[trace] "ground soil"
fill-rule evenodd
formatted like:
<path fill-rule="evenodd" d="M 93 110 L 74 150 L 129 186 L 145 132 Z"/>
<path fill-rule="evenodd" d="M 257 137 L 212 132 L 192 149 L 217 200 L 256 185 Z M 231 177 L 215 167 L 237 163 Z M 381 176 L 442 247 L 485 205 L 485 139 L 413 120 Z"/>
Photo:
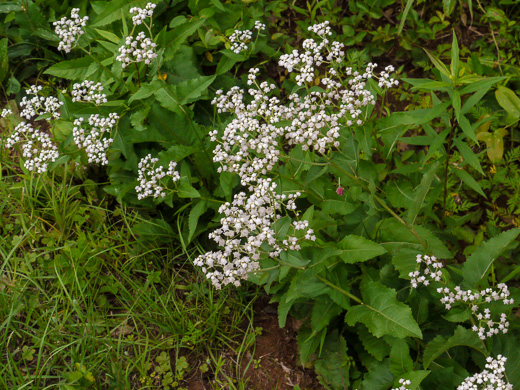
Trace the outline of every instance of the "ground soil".
<path fill-rule="evenodd" d="M 296 335 L 301 324 L 290 316 L 284 329 L 279 327 L 276 304 L 268 304 L 268 299 L 266 298 L 258 301 L 255 305 L 254 328 L 261 327 L 262 331 L 261 335 L 256 337 L 256 347 L 246 353 L 240 364 L 242 378 L 247 379 L 247 390 L 281 390 L 292 389 L 297 385 L 303 390 L 320 390 L 324 388 L 319 382 L 312 368 L 304 368 L 298 364 Z M 211 385 L 211 374 L 206 377 L 191 378 L 188 385 L 188 390 L 205 390 L 214 389 Z M 230 359 L 236 358 L 230 353 Z"/>

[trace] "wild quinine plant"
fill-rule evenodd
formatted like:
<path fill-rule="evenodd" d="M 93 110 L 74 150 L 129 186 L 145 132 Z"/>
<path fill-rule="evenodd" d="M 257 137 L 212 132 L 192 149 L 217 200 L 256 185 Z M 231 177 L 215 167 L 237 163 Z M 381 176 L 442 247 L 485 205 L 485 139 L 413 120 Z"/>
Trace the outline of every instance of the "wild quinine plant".
<path fill-rule="evenodd" d="M 343 44 L 329 41 L 332 31 L 328 22 L 309 27 L 318 38 L 303 40 L 303 51 L 295 50 L 280 57 L 279 66 L 291 76 L 279 89 L 275 83 L 257 80 L 261 70 L 252 67 L 247 76 L 248 91 L 236 86 L 226 92 L 218 91 L 213 103 L 224 118 L 223 129 L 210 132 L 211 140 L 216 143 L 213 159 L 221 174 L 236 174 L 245 190 L 220 208 L 221 226 L 209 235 L 221 249 L 200 256 L 195 262 L 218 289 L 228 284 L 238 286 L 246 279 L 262 284 L 279 304 L 280 325 L 284 326 L 289 311 L 304 321 L 298 336 L 301 362 L 312 361 L 324 385 L 336 389 L 356 388 L 387 389 L 396 384 L 398 389 L 437 388 L 513 388 L 504 373 L 506 358 L 499 353 L 507 348 L 504 342 L 510 334 L 508 318 L 514 301 L 506 284 L 486 280 L 493 263 L 517 238 L 520 231 L 515 229 L 504 232 L 478 248 L 467 260 L 462 270 L 450 264 L 453 275 L 443 270 L 454 255 L 428 226 L 417 224 L 438 164 L 434 163 L 426 169 L 403 217 L 389 203 L 383 190 L 385 174 L 374 164 L 370 138 L 377 138 L 377 123 L 386 124 L 392 119 L 375 115 L 376 95 L 398 84 L 391 74 L 393 67 L 388 65 L 378 76 L 374 71 L 376 64 L 370 64 L 361 72 L 347 66 Z M 471 377 L 466 367 L 481 364 L 487 358 L 486 370 Z M 415 293 L 418 286 L 440 285 L 430 293 Z M 419 120 L 432 120 L 419 111 L 408 115 Z M 498 343 L 484 343 L 499 333 L 502 337 Z M 436 294 L 440 295 L 437 305 L 427 297 Z M 381 149 L 391 152 L 383 136 Z M 406 288 L 405 279 L 411 279 L 412 289 Z M 449 350 L 457 358 L 445 360 Z M 471 347 L 475 352 L 470 356 L 464 348 Z M 436 256 L 448 259 L 443 264 Z M 475 287 L 480 284 L 487 286 L 480 290 Z M 350 335 L 362 344 L 350 341 Z"/>

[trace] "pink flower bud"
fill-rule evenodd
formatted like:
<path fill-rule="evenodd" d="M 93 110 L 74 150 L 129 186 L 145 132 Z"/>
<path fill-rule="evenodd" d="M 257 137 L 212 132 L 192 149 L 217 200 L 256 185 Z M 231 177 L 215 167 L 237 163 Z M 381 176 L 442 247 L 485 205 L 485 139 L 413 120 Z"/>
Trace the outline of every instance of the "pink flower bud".
<path fill-rule="evenodd" d="M 336 191 L 337 194 L 341 196 L 344 195 L 344 189 L 342 187 L 338 187 Z"/>

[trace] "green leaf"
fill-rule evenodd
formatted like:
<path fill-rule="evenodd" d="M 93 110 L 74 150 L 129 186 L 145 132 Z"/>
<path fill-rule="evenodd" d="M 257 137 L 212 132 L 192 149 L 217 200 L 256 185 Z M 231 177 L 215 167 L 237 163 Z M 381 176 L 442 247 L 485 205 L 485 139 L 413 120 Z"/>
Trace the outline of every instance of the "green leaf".
<path fill-rule="evenodd" d="M 69 60 L 60 62 L 48 68 L 44 73 L 54 76 L 71 80 L 84 80 L 89 67 L 94 61 L 90 56 L 86 56 L 77 59 Z"/>
<path fill-rule="evenodd" d="M 426 370 L 432 362 L 441 355 L 450 349 L 457 346 L 464 346 L 469 347 L 481 352 L 486 355 L 481 342 L 476 333 L 459 325 L 453 335 L 448 339 L 440 335 L 439 335 L 429 342 L 424 351 L 423 358 L 423 365 Z"/>
<path fill-rule="evenodd" d="M 479 160 L 477 156 L 467 144 L 459 139 L 454 139 L 453 142 L 461 154 L 464 160 L 480 173 L 484 176 L 484 173 L 481 167 Z"/>
<path fill-rule="evenodd" d="M 465 135 L 476 143 L 478 143 L 478 141 L 472 126 L 467 118 L 463 115 L 461 115 L 458 120 L 458 122 Z"/>
<path fill-rule="evenodd" d="M 450 16 L 454 9 L 457 2 L 457 0 L 442 0 L 443 8 L 443 12 L 448 16 Z"/>
<path fill-rule="evenodd" d="M 486 150 L 488 157 L 493 164 L 495 164 L 501 161 L 504 153 L 504 138 L 509 132 L 503 128 L 499 128 L 492 133 L 486 132 L 488 131 L 483 131 L 477 134 L 477 139 L 480 141 L 485 141 L 487 149 Z"/>
<path fill-rule="evenodd" d="M 397 35 L 400 35 L 402 31 L 408 14 L 410 10 L 414 0 L 407 0 L 405 8 L 401 17 L 401 20 L 398 28 Z"/>
<path fill-rule="evenodd" d="M 388 356 L 391 349 L 389 345 L 382 339 L 378 338 L 371 334 L 365 326 L 361 326 L 357 328 L 357 334 L 363 346 L 368 353 L 374 357 L 379 361 L 382 361 L 384 357 Z"/>
<path fill-rule="evenodd" d="M 0 13 L 7 13 L 23 11 L 23 9 L 20 5 L 13 3 L 15 2 L 10 1 L 10 2 L 0 4 Z"/>
<path fill-rule="evenodd" d="M 452 30 L 453 36 L 452 48 L 451 53 L 451 74 L 453 78 L 455 82 L 458 76 L 459 64 L 459 48 L 457 38 L 454 30 Z M 460 111 L 460 95 L 458 96 L 459 102 L 459 113 Z M 455 91 L 457 94 L 458 95 L 458 91 Z"/>
<path fill-rule="evenodd" d="M 343 238 L 337 245 L 338 248 L 342 250 L 339 256 L 345 263 L 351 263 L 362 262 L 373 258 L 383 254 L 387 251 L 380 245 L 373 241 L 360 236 L 350 235 Z"/>
<path fill-rule="evenodd" d="M 396 291 L 370 279 L 365 276 L 361 283 L 361 291 L 364 304 L 354 306 L 349 309 L 346 316 L 346 321 L 350 326 L 354 326 L 358 322 L 364 323 L 372 334 L 377 337 L 380 337 L 387 334 L 399 338 L 404 338 L 408 336 L 422 338 L 422 333 L 419 327 L 413 318 L 410 307 L 396 299 Z"/>
<path fill-rule="evenodd" d="M 171 30 L 166 33 L 162 42 L 157 42 L 161 47 L 165 47 L 165 61 L 172 59 L 177 51 L 183 43 L 201 27 L 205 24 L 206 18 L 202 17 L 199 19 L 192 18 L 188 21 L 184 16 L 184 20 L 175 18 L 170 25 Z M 180 24 L 171 26 L 175 21 Z"/>
<path fill-rule="evenodd" d="M 427 172 L 423 176 L 419 185 L 416 189 L 414 195 L 413 201 L 408 210 L 406 221 L 412 227 L 415 223 L 416 218 L 419 212 L 423 205 L 427 195 L 431 187 L 432 183 L 436 176 L 437 171 L 440 165 L 440 161 L 438 161 L 430 166 Z"/>
<path fill-rule="evenodd" d="M 102 37 L 113 43 L 117 44 L 120 42 L 121 38 L 111 32 L 103 30 L 97 29 L 94 30 L 99 33 Z"/>
<path fill-rule="evenodd" d="M 425 49 L 424 49 L 426 53 L 432 62 L 433 64 L 445 77 L 450 78 L 450 73 L 447 68 L 445 64 L 441 62 L 439 58 L 429 51 Z"/>
<path fill-rule="evenodd" d="M 403 374 L 398 378 L 401 379 L 410 380 L 411 384 L 407 386 L 405 387 L 410 390 L 414 390 L 418 389 L 421 383 L 430 373 L 430 371 L 424 370 L 419 370 L 417 371 L 411 371 Z M 396 389 L 400 387 L 398 380 L 396 380 L 395 385 Z"/>
<path fill-rule="evenodd" d="M 474 92 L 472 96 L 466 100 L 462 107 L 461 113 L 465 114 L 476 104 L 481 100 L 493 85 L 500 81 L 504 79 L 503 77 L 494 77 L 490 78 L 484 78 L 481 80 L 471 84 L 460 91 L 461 95 Z M 474 86 L 478 84 L 478 89 L 474 90 L 469 88 Z"/>
<path fill-rule="evenodd" d="M 166 87 L 159 89 L 154 94 L 163 107 L 173 112 L 182 114 L 182 110 L 180 106 L 188 104 L 198 99 L 206 92 L 208 88 L 215 79 L 216 76 L 203 76 L 185 81 L 173 86 Z"/>
<path fill-rule="evenodd" d="M 338 389 L 348 389 L 350 384 L 349 372 L 350 364 L 347 353 L 347 347 L 345 339 L 339 335 L 337 330 L 334 330 L 331 334 L 327 335 L 320 358 L 315 362 L 315 370 L 322 378 L 326 380 L 326 383 Z"/>
<path fill-rule="evenodd" d="M 463 169 L 454 169 L 453 171 L 464 183 L 484 197 L 487 197 L 483 191 L 483 190 L 479 183 L 467 172 Z"/>
<path fill-rule="evenodd" d="M 377 362 L 368 366 L 368 373 L 364 375 L 364 379 L 362 383 L 362 390 L 386 390 L 390 389 L 394 381 L 394 377 L 391 371 L 390 366 L 390 362 L 387 358 L 384 362 Z"/>
<path fill-rule="evenodd" d="M 179 187 L 178 194 L 179 197 L 184 198 L 199 198 L 200 194 L 195 188 L 190 185 L 186 183 L 182 183 Z"/>
<path fill-rule="evenodd" d="M 200 216 L 206 211 L 206 200 L 201 200 L 190 210 L 190 214 L 188 218 L 188 227 L 189 231 L 187 244 L 189 244 L 195 233 Z"/>
<path fill-rule="evenodd" d="M 144 131 L 148 128 L 144 125 L 144 122 L 148 116 L 149 110 L 150 112 L 150 107 L 145 107 L 140 110 L 135 112 L 130 115 L 130 121 L 135 130 L 140 131 Z"/>
<path fill-rule="evenodd" d="M 133 101 L 146 99 L 147 98 L 151 96 L 157 91 L 162 88 L 162 85 L 160 81 L 156 80 L 150 83 L 144 84 L 129 98 L 128 102 L 130 105 Z"/>
<path fill-rule="evenodd" d="M 8 38 L 3 38 L 5 39 L 0 40 L 0 83 L 2 83 L 8 74 L 9 66 L 9 62 L 7 54 Z"/>
<path fill-rule="evenodd" d="M 514 228 L 501 233 L 495 237 L 481 244 L 471 255 L 466 261 L 462 269 L 462 273 L 464 284 L 466 288 L 474 288 L 482 278 L 485 277 L 494 261 L 505 251 L 512 242 L 514 242 L 520 233 L 520 228 Z"/>
<path fill-rule="evenodd" d="M 323 212 L 327 214 L 332 214 L 347 215 L 352 213 L 357 207 L 351 203 L 345 201 L 333 200 L 325 200 L 320 205 Z"/>
<path fill-rule="evenodd" d="M 507 112 L 508 116 L 508 122 L 510 123 L 516 120 L 520 119 L 520 98 L 510 89 L 506 87 L 499 86 L 495 93 L 496 98 L 501 107 Z"/>
<path fill-rule="evenodd" d="M 456 119 L 459 121 L 461 114 L 461 98 L 459 92 L 456 90 L 454 90 L 453 93 L 452 105 L 454 109 Z"/>
<path fill-rule="evenodd" d="M 493 85 L 507 78 L 506 76 L 501 76 L 499 77 L 482 77 L 472 82 L 461 90 L 459 94 L 463 95 L 484 90 L 487 92 Z"/>
<path fill-rule="evenodd" d="M 408 345 L 406 341 L 402 339 L 392 340 L 392 344 L 390 355 L 390 365 L 392 372 L 396 377 L 400 378 L 403 374 L 412 370 L 413 368 L 413 361 L 410 356 L 410 351 Z"/>
<path fill-rule="evenodd" d="M 328 296 L 323 299 L 316 299 L 313 308 L 311 315 L 311 319 L 312 333 L 311 338 L 313 336 L 329 325 L 330 321 L 343 312 L 343 308 L 342 308 L 331 300 Z"/>
<path fill-rule="evenodd" d="M 316 350 L 320 344 L 320 340 L 326 335 L 326 329 L 324 329 L 314 337 L 310 337 L 311 335 L 311 331 L 307 326 L 302 326 L 298 332 L 297 338 L 298 348 L 298 352 L 302 365 L 309 361 L 313 354 Z"/>
<path fill-rule="evenodd" d="M 90 27 L 101 27 L 109 24 L 119 19 L 122 11 L 127 15 L 129 15 L 129 9 L 135 6 L 143 6 L 143 0 L 113 0 L 108 2 L 101 12 L 97 17 L 93 19 L 93 23 Z"/>

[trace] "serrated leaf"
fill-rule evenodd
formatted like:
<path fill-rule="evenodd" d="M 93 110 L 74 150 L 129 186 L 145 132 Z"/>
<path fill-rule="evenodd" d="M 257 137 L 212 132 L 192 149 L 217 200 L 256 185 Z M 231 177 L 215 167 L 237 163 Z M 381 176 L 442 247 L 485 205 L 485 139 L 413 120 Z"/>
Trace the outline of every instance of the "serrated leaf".
<path fill-rule="evenodd" d="M 130 122 L 136 131 L 144 131 L 148 128 L 144 126 L 144 122 L 148 116 L 149 110 L 150 112 L 150 107 L 144 107 L 144 108 L 138 111 L 136 111 L 130 115 Z"/>
<path fill-rule="evenodd" d="M 392 341 L 390 356 L 390 365 L 392 373 L 396 376 L 400 378 L 403 374 L 412 370 L 413 368 L 413 361 L 410 356 L 410 351 L 408 345 L 405 340 L 401 339 Z"/>
<path fill-rule="evenodd" d="M 474 288 L 482 278 L 485 277 L 494 261 L 503 253 L 512 242 L 514 242 L 520 233 L 520 228 L 514 228 L 501 233 L 495 237 L 490 239 L 479 246 L 466 261 L 462 269 L 462 274 L 466 288 Z"/>
<path fill-rule="evenodd" d="M 363 346 L 367 352 L 379 361 L 382 361 L 389 354 L 391 349 L 389 345 L 382 339 L 376 337 L 370 333 L 366 327 L 362 326 L 357 328 L 357 334 Z"/>
<path fill-rule="evenodd" d="M 364 377 L 362 384 L 362 390 L 388 390 L 391 386 L 394 381 L 394 377 L 391 371 L 390 366 L 390 362 L 388 358 L 382 362 L 376 362 L 368 367 L 368 373 Z"/>
<path fill-rule="evenodd" d="M 347 352 L 347 347 L 345 339 L 339 335 L 337 330 L 334 330 L 331 334 L 327 335 L 320 358 L 315 362 L 315 370 L 322 378 L 328 384 L 338 389 L 348 389 L 350 384 L 349 371 L 349 362 Z"/>
<path fill-rule="evenodd" d="M 422 338 L 422 333 L 419 327 L 413 318 L 411 310 L 407 305 L 397 300 L 396 295 L 396 291 L 377 282 L 372 281 L 368 277 L 364 277 L 361 283 L 361 291 L 364 304 L 354 306 L 349 309 L 346 316 L 346 322 L 353 327 L 357 322 L 361 322 L 365 324 L 371 333 L 378 337 L 388 334 L 398 338 L 403 338 L 408 336 Z"/>
<path fill-rule="evenodd" d="M 151 96 L 157 91 L 162 88 L 162 85 L 160 81 L 156 80 L 150 83 L 144 84 L 129 98 L 128 102 L 129 104 L 137 100 L 142 100 L 147 98 Z"/>
<path fill-rule="evenodd" d="M 380 245 L 373 241 L 360 236 L 350 235 L 343 238 L 336 246 L 342 251 L 338 256 L 346 263 L 351 263 L 362 262 L 373 258 L 383 254 L 387 251 Z"/>
<path fill-rule="evenodd" d="M 86 56 L 77 59 L 69 60 L 60 62 L 48 68 L 44 73 L 54 76 L 71 80 L 84 80 L 86 74 L 93 60 L 90 56 Z"/>
<path fill-rule="evenodd" d="M 461 326 L 458 326 L 453 335 L 448 339 L 440 335 L 439 335 L 429 342 L 424 351 L 423 358 L 423 365 L 426 370 L 434 360 L 450 349 L 457 346 L 464 346 L 476 349 L 478 351 L 483 352 L 483 345 L 475 332 L 472 331 Z"/>

